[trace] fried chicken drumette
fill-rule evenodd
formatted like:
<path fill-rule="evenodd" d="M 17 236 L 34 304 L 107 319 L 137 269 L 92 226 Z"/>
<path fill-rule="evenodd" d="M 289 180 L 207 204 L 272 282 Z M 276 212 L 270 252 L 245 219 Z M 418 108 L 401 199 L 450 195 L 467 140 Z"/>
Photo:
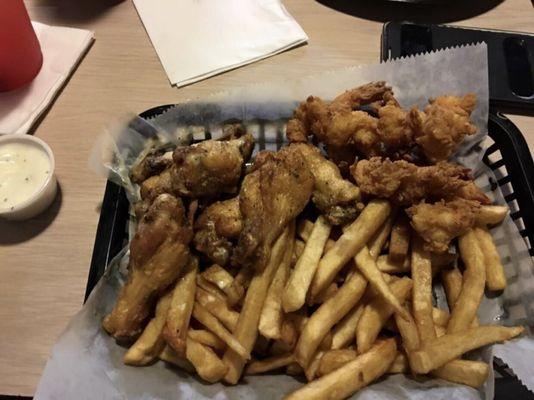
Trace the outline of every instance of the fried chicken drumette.
<path fill-rule="evenodd" d="M 174 282 L 180 273 L 181 269 L 189 260 L 189 243 L 192 237 L 192 230 L 187 220 L 181 200 L 167 194 L 162 194 L 156 197 L 139 223 L 136 233 L 130 244 L 129 279 L 121 290 L 114 309 L 104 318 L 103 325 L 106 331 L 118 339 L 132 339 L 142 331 L 143 324 L 150 313 L 155 299 L 170 285 Z"/>

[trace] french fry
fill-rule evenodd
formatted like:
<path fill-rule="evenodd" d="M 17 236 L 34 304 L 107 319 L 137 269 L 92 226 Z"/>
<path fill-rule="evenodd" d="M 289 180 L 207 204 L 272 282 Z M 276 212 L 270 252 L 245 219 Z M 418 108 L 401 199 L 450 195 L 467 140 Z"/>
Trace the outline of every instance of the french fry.
<path fill-rule="evenodd" d="M 309 237 L 302 255 L 295 266 L 284 290 L 282 298 L 282 303 L 285 313 L 297 310 L 303 306 L 305 302 L 307 293 L 315 273 L 325 245 L 331 231 L 331 227 L 323 216 L 319 216 L 316 221 Z"/>
<path fill-rule="evenodd" d="M 427 344 L 419 350 L 409 353 L 408 356 L 412 371 L 418 374 L 425 374 L 440 367 L 465 353 L 483 346 L 497 342 L 507 340 L 519 335 L 524 331 L 523 327 L 483 326 L 479 326 L 456 333 L 447 334 L 438 338 Z"/>
<path fill-rule="evenodd" d="M 277 270 L 270 286 L 262 309 L 259 324 L 259 332 L 265 337 L 269 339 L 279 339 L 281 335 L 283 319 L 282 301 L 282 297 L 286 283 L 290 274 L 291 260 L 293 252 L 293 237 L 287 243 L 285 252 L 280 265 Z"/>
<path fill-rule="evenodd" d="M 435 324 L 434 326 L 435 332 L 436 337 L 440 337 L 446 334 L 446 327 L 444 326 Z"/>
<path fill-rule="evenodd" d="M 338 290 L 338 285 L 334 282 L 333 281 L 326 289 L 320 293 L 318 295 L 315 299 L 309 299 L 309 305 L 317 304 L 321 304 L 328 300 L 330 298 L 335 295 Z"/>
<path fill-rule="evenodd" d="M 447 311 L 434 307 L 432 309 L 432 317 L 434 325 L 438 325 L 442 327 L 446 327 L 447 326 L 450 315 Z"/>
<path fill-rule="evenodd" d="M 305 246 L 305 242 L 301 240 L 297 239 L 295 239 L 292 261 L 291 260 L 291 265 L 296 265 L 296 264 L 298 260 L 301 256 L 304 250 Z"/>
<path fill-rule="evenodd" d="M 243 346 L 248 353 L 251 351 L 258 335 L 258 327 L 261 310 L 267 294 L 268 289 L 284 254 L 287 241 L 294 236 L 294 232 L 287 227 L 276 241 L 272 249 L 270 258 L 264 270 L 254 275 L 247 290 L 236 328 L 233 333 L 235 337 Z M 225 382 L 233 384 L 237 383 L 242 373 L 245 361 L 241 356 L 232 349 L 228 348 L 223 357 L 224 363 L 228 366 L 228 370 L 224 378 Z"/>
<path fill-rule="evenodd" d="M 455 333 L 460 332 L 468 328 L 476 316 L 476 313 L 484 291 L 486 270 L 484 264 L 484 256 L 479 246 L 475 232 L 471 229 L 459 238 L 459 244 L 460 254 L 466 267 L 463 277 L 462 289 L 452 310 L 447 329 L 447 333 Z"/>
<path fill-rule="evenodd" d="M 412 309 L 413 315 L 419 334 L 420 339 L 423 344 L 434 339 L 435 335 L 434 325 L 432 315 L 432 279 L 431 262 L 429 253 L 423 249 L 423 244 L 422 239 L 418 236 L 414 236 L 412 245 L 411 262 L 411 273 L 413 282 L 412 291 Z"/>
<path fill-rule="evenodd" d="M 234 351 L 245 360 L 250 358 L 250 351 L 244 348 L 242 344 L 223 326 L 219 320 L 208 311 L 205 307 L 198 303 L 195 303 L 193 310 L 193 317 L 219 338 L 226 343 L 228 347 Z"/>
<path fill-rule="evenodd" d="M 157 359 L 162 350 L 165 346 L 165 341 L 162 335 L 162 331 L 170 305 L 172 292 L 169 292 L 159 299 L 156 308 L 155 316 L 149 322 L 138 339 L 128 350 L 125 354 L 123 360 L 125 364 L 140 366 L 146 365 Z"/>
<path fill-rule="evenodd" d="M 344 365 L 348 362 L 353 360 L 357 357 L 357 353 L 355 350 L 347 349 L 341 349 L 335 350 L 326 351 L 321 358 L 317 371 L 316 375 L 320 377 L 329 373 L 339 368 Z"/>
<path fill-rule="evenodd" d="M 489 365 L 486 363 L 478 361 L 456 359 L 436 369 L 431 373 L 436 377 L 456 383 L 468 385 L 475 388 L 481 387 L 487 379 L 489 372 Z"/>
<path fill-rule="evenodd" d="M 245 369 L 244 374 L 247 375 L 251 375 L 258 374 L 274 370 L 285 367 L 294 362 L 294 355 L 291 353 L 286 353 L 286 354 L 274 356 L 264 359 L 260 361 L 254 361 L 248 364 Z"/>
<path fill-rule="evenodd" d="M 226 343 L 210 331 L 204 330 L 189 329 L 187 335 L 190 338 L 197 342 L 210 347 L 216 350 L 225 350 L 227 346 Z"/>
<path fill-rule="evenodd" d="M 358 390 L 374 381 L 386 373 L 396 356 L 396 346 L 394 338 L 389 340 L 380 341 L 367 352 L 354 359 L 343 366 L 295 391 L 284 398 L 286 400 L 338 400 L 347 398 Z"/>
<path fill-rule="evenodd" d="M 334 325 L 346 315 L 358 302 L 362 296 L 367 285 L 367 281 L 359 272 L 355 272 L 341 287 L 334 296 L 321 305 L 311 316 L 304 327 L 295 348 L 295 354 L 297 362 L 306 369 L 310 362 L 315 352 L 324 338 Z"/>
<path fill-rule="evenodd" d="M 196 281 L 198 270 L 198 259 L 195 257 L 191 257 L 190 261 L 186 266 L 182 275 L 178 280 L 172 292 L 172 296 L 171 301 L 162 332 L 162 336 L 169 346 L 180 355 L 185 355 L 186 338 L 195 297 L 196 287 Z"/>
<path fill-rule="evenodd" d="M 239 303 L 243 297 L 253 275 L 253 268 L 243 267 L 237 274 L 234 278 L 233 282 L 228 286 L 226 290 L 227 298 L 227 302 L 230 307 L 232 307 Z"/>
<path fill-rule="evenodd" d="M 318 348 L 320 350 L 326 351 L 331 349 L 332 343 L 332 334 L 331 332 L 327 332 L 327 334 L 325 335 Z"/>
<path fill-rule="evenodd" d="M 508 207 L 504 206 L 494 205 L 485 205 L 480 207 L 478 212 L 476 216 L 476 220 L 477 224 L 482 225 L 493 225 L 498 224 L 504 220 L 509 211 Z"/>
<path fill-rule="evenodd" d="M 195 297 L 197 302 L 203 307 L 209 310 L 211 314 L 224 324 L 226 328 L 233 332 L 237 323 L 239 317 L 239 313 L 228 308 L 227 302 L 209 293 L 203 289 L 199 287 L 196 291 Z"/>
<path fill-rule="evenodd" d="M 321 359 L 324 354 L 324 351 L 318 351 L 315 355 L 311 362 L 309 364 L 304 370 L 304 374 L 308 382 L 310 382 L 314 380 L 316 376 L 318 368 L 319 368 Z"/>
<path fill-rule="evenodd" d="M 194 367 L 199 376 L 206 381 L 212 383 L 220 381 L 224 376 L 228 368 L 223 362 L 210 348 L 199 343 L 187 337 L 186 354 L 186 358 Z"/>
<path fill-rule="evenodd" d="M 376 261 L 380 254 L 387 240 L 390 235 L 396 213 L 392 212 L 388 217 L 382 226 L 369 241 L 367 247 L 368 245 L 369 252 L 372 258 Z"/>
<path fill-rule="evenodd" d="M 366 305 L 362 315 L 356 327 L 356 340 L 358 352 L 361 354 L 370 349 L 377 338 L 380 331 L 388 319 L 394 314 L 395 310 L 384 298 L 377 296 L 370 303 Z M 390 287 L 392 291 L 398 300 L 403 303 L 409 297 L 412 286 L 412 280 L 406 277 L 392 283 Z M 401 319 L 405 318 L 410 319 L 409 313 L 405 312 Z"/>
<path fill-rule="evenodd" d="M 396 324 L 402 339 L 403 346 L 407 352 L 411 352 L 416 350 L 420 348 L 420 342 L 419 333 L 416 326 L 415 321 L 411 315 L 409 319 L 404 319 L 395 313 L 394 317 Z"/>
<path fill-rule="evenodd" d="M 405 213 L 400 213 L 392 228 L 391 233 L 389 245 L 389 259 L 394 262 L 402 262 L 407 256 L 410 243 L 410 224 L 408 219 Z"/>
<path fill-rule="evenodd" d="M 337 240 L 332 248 L 324 254 L 320 261 L 312 282 L 311 288 L 311 299 L 315 297 L 332 283 L 335 277 L 345 264 L 361 250 L 385 221 L 391 211 L 391 206 L 388 201 L 375 199 L 370 201 L 354 222 L 347 227 L 341 237 Z"/>
<path fill-rule="evenodd" d="M 484 257 L 484 261 L 486 269 L 486 287 L 492 291 L 501 291 L 505 289 L 507 284 L 503 266 L 498 252 L 491 235 L 487 228 L 475 228 L 475 232 L 478 240 L 479 245 Z"/>
<path fill-rule="evenodd" d="M 195 373 L 195 368 L 186 358 L 179 355 L 173 350 L 170 346 L 166 345 L 158 356 L 160 360 L 164 361 L 180 368 L 187 372 L 191 373 Z"/>
<path fill-rule="evenodd" d="M 393 307 L 396 312 L 400 313 L 401 316 L 408 318 L 407 313 L 397 298 L 392 292 L 375 263 L 369 252 L 367 246 L 364 246 L 355 257 L 355 264 L 359 270 L 369 282 L 369 283 L 382 298 Z"/>
<path fill-rule="evenodd" d="M 394 262 L 390 261 L 388 255 L 382 255 L 377 258 L 376 264 L 379 270 L 384 273 L 388 273 L 393 274 L 409 272 L 410 270 L 410 261 L 408 257 L 401 262 Z"/>
<path fill-rule="evenodd" d="M 388 374 L 407 373 L 409 372 L 409 365 L 408 360 L 405 353 L 403 352 L 398 352 L 393 362 L 390 366 L 387 372 Z"/>
<path fill-rule="evenodd" d="M 205 291 L 219 299 L 222 300 L 226 301 L 225 293 L 221 290 L 215 285 L 205 279 L 204 279 L 202 275 L 197 275 L 197 286 L 201 288 Z"/>
<path fill-rule="evenodd" d="M 232 283 L 234 278 L 231 274 L 222 267 L 216 264 L 214 264 L 208 268 L 201 273 L 201 276 L 207 281 L 218 287 L 218 288 L 224 292 Z"/>
<path fill-rule="evenodd" d="M 297 230 L 296 232 L 299 237 L 305 242 L 307 242 L 312 232 L 314 227 L 314 223 L 308 219 L 307 220 L 306 218 L 299 221 L 296 228 Z"/>
<path fill-rule="evenodd" d="M 454 268 L 450 269 L 446 269 L 441 272 L 441 281 L 445 291 L 448 305 L 450 310 L 452 310 L 457 300 L 462 288 L 462 274 L 458 268 Z"/>
<path fill-rule="evenodd" d="M 351 342 L 355 341 L 355 332 L 357 324 L 363 312 L 364 308 L 363 304 L 358 304 L 337 324 L 333 330 L 332 345 L 333 350 L 341 349 L 346 346 Z"/>

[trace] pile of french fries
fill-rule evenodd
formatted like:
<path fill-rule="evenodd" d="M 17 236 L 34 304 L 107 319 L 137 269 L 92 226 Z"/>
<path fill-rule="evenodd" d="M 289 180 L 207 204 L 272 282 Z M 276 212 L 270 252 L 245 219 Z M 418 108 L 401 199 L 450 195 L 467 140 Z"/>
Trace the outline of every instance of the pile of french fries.
<path fill-rule="evenodd" d="M 475 387 L 481 386 L 487 378 L 489 366 L 484 362 L 461 359 L 464 354 L 482 346 L 512 338 L 523 332 L 523 327 L 480 326 L 476 314 L 486 286 L 490 290 L 503 290 L 506 285 L 503 267 L 487 226 L 500 223 L 507 213 L 507 207 L 483 205 L 478 217 L 478 226 L 459 237 L 457 253 L 462 260 L 463 272 L 458 268 L 456 253 L 432 254 L 424 250 L 421 239 L 414 234 L 403 211 L 397 210 L 386 200 L 370 200 L 357 219 L 340 230 L 330 226 L 321 215 L 314 222 L 304 217 L 292 222 L 274 244 L 268 265 L 260 274 L 247 268 L 232 273 L 217 265 L 212 265 L 201 271 L 197 259 L 193 257 L 172 290 L 160 298 L 155 313 L 142 334 L 126 353 L 124 362 L 131 365 L 146 365 L 160 359 L 200 376 L 204 381 L 237 384 L 242 376 L 277 371 L 305 377 L 308 383 L 285 399 L 343 399 L 386 374 L 425 375 Z M 440 279 L 446 293 L 449 310 L 435 308 L 432 299 L 432 285 Z"/>

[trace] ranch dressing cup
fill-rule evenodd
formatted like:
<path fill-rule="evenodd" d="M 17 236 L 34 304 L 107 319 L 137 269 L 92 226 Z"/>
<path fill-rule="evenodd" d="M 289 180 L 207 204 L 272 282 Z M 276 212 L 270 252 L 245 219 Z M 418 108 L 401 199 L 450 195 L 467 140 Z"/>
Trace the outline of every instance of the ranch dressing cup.
<path fill-rule="evenodd" d="M 54 173 L 55 163 L 53 154 L 49 146 L 39 138 L 29 135 L 6 135 L 0 137 L 0 218 L 19 220 L 31 218 L 42 212 L 50 206 L 57 193 L 57 183 Z"/>

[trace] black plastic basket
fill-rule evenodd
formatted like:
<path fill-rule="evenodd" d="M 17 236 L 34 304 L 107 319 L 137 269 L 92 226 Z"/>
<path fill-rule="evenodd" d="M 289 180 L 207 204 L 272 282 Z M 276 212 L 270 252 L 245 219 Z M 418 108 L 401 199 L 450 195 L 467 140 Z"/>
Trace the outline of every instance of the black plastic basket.
<path fill-rule="evenodd" d="M 534 240 L 534 164 L 527 144 L 520 131 L 509 119 L 498 113 L 491 112 L 489 116 L 488 127 L 487 149 L 483 158 L 483 162 L 501 177 L 493 184 L 500 186 L 506 194 L 505 198 L 512 211 L 511 216 L 519 228 L 521 235 L 526 240 L 530 255 L 534 255 L 532 244 Z M 127 244 L 127 228 L 129 217 L 129 204 L 123 188 L 113 183 L 108 180 L 106 187 L 98 226 L 85 295 L 86 299 L 104 272 L 106 267 L 114 256 Z M 496 379 L 495 390 L 495 397 L 499 399 L 525 399 L 534 397 L 513 375 L 498 359 L 494 366 L 501 377 Z M 149 119 L 161 114 L 173 106 L 165 105 L 148 110 L 139 115 L 143 118 Z M 260 140 L 260 150 L 265 144 L 265 140 Z"/>

